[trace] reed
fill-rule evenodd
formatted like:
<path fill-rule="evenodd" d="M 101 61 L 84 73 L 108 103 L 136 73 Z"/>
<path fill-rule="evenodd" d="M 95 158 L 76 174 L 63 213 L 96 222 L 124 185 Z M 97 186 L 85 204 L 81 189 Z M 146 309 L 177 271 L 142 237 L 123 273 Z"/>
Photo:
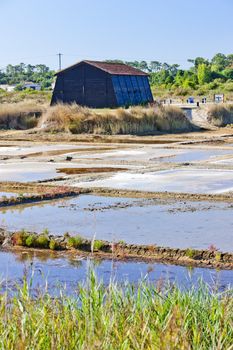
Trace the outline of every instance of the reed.
<path fill-rule="evenodd" d="M 181 350 L 232 349 L 233 329 L 233 299 L 231 290 L 220 293 L 209 289 L 207 285 L 200 283 L 199 287 L 183 290 L 168 284 L 152 284 L 142 280 L 137 286 L 127 283 L 122 286 L 114 282 L 105 285 L 97 280 L 93 272 L 89 273 L 86 283 L 78 286 L 72 295 L 68 296 L 61 290 L 57 297 L 52 296 L 46 291 L 31 291 L 31 282 L 24 279 L 24 283 L 13 294 L 8 291 L 0 295 L 0 349 L 93 349 L 109 350 L 122 349 L 126 350 L 137 349 Z"/>
<path fill-rule="evenodd" d="M 18 103 L 4 104 L 4 103 L 0 105 L 0 129 L 30 129 L 36 127 L 39 119 L 42 114 L 44 108 L 39 106 L 34 103 L 30 102 L 20 102 Z"/>
<path fill-rule="evenodd" d="M 62 104 L 58 104 L 51 107 L 43 114 L 41 121 L 41 128 L 48 131 L 59 132 L 63 131 L 78 134 L 82 133 L 105 134 L 115 135 L 116 134 L 131 134 L 138 135 L 155 134 L 161 132 L 167 132 L 190 131 L 194 129 L 192 125 L 180 109 L 172 106 L 164 107 L 143 107 L 139 106 L 126 109 L 120 108 L 111 110 L 107 109 L 99 110 L 91 109 L 74 104 L 66 105 Z"/>
<path fill-rule="evenodd" d="M 209 106 L 208 115 L 208 121 L 214 125 L 220 127 L 225 126 L 228 124 L 233 124 L 233 105 L 231 104 L 222 104 L 220 105 L 214 105 L 210 107 Z"/>

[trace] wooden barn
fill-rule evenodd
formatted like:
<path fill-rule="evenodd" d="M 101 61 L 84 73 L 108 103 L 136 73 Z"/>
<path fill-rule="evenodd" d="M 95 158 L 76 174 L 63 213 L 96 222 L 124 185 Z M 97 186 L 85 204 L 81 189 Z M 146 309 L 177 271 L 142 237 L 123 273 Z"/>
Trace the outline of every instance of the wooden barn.
<path fill-rule="evenodd" d="M 68 103 L 76 102 L 77 104 L 94 108 L 116 107 L 142 104 L 153 101 L 153 97 L 151 91 L 148 79 L 148 74 L 142 71 L 127 65 L 119 63 L 111 63 L 85 60 L 60 71 L 56 75 L 57 77 L 52 98 L 51 104 L 55 104 L 59 102 Z"/>

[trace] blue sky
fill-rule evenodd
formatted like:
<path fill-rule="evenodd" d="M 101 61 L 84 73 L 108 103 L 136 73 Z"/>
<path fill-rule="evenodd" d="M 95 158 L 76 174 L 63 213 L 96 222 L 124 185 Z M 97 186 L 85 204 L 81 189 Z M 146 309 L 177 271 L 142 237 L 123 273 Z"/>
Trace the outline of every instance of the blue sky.
<path fill-rule="evenodd" d="M 57 70 L 59 58 L 55 55 L 60 51 L 64 54 L 62 62 L 63 67 L 83 59 L 94 59 L 99 60 L 116 58 L 126 60 L 157 60 L 170 63 L 179 63 L 183 68 L 187 66 L 186 59 L 201 56 L 208 58 L 219 52 L 228 54 L 233 52 L 232 40 L 233 32 L 233 0 L 93 0 L 0 0 L 0 68 L 5 67 L 8 63 L 15 64 L 22 62 L 35 64 L 44 63 Z"/>

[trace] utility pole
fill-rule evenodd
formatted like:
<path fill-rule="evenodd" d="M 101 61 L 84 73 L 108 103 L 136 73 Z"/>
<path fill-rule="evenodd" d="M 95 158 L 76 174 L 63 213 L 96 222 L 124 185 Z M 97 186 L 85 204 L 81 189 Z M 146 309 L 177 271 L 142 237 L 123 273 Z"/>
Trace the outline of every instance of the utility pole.
<path fill-rule="evenodd" d="M 62 53 L 58 53 L 57 55 L 59 59 L 59 70 L 61 70 L 61 58 L 63 54 Z"/>

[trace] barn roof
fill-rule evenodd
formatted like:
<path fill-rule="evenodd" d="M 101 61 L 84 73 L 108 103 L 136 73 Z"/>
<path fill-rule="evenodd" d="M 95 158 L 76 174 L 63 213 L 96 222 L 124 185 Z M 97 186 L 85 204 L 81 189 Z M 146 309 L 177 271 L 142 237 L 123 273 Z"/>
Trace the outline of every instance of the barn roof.
<path fill-rule="evenodd" d="M 147 76 L 148 74 L 140 70 L 130 66 L 123 63 L 118 63 L 106 62 L 98 61 L 84 60 L 82 61 L 77 63 L 62 70 L 58 71 L 55 75 L 57 75 L 75 67 L 83 63 L 89 64 L 106 72 L 113 75 L 132 75 Z"/>

